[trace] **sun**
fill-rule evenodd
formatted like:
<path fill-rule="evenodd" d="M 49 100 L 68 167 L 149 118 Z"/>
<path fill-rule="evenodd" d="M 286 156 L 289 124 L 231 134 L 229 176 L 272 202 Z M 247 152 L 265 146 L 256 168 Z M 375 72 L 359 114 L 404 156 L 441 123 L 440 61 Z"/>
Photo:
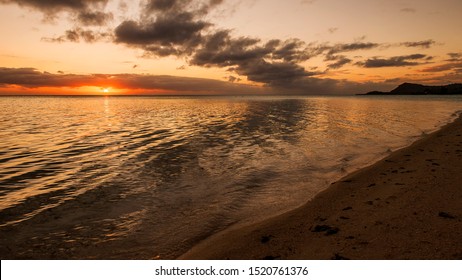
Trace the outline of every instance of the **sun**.
<path fill-rule="evenodd" d="M 105 93 L 109 93 L 110 92 L 110 88 L 108 87 L 101 87 L 101 92 Z"/>

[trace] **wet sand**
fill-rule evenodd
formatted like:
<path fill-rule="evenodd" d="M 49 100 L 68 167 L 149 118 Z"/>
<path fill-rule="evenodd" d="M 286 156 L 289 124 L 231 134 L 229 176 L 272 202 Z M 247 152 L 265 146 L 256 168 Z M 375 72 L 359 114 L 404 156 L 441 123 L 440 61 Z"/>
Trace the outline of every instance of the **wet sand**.
<path fill-rule="evenodd" d="M 462 259 L 462 117 L 454 122 L 427 136 L 408 147 L 393 153 L 388 157 L 367 168 L 358 171 L 340 180 L 302 207 L 260 223 L 239 228 L 233 228 L 217 234 L 199 244 L 181 257 L 182 259 L 355 259 Z"/>

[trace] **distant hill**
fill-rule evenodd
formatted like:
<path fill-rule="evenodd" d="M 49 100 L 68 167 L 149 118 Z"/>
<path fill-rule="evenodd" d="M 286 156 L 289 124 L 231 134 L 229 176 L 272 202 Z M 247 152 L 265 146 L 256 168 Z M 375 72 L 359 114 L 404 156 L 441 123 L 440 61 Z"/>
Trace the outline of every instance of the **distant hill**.
<path fill-rule="evenodd" d="M 440 86 L 427 86 L 419 84 L 407 83 L 403 83 L 393 90 L 389 92 L 372 91 L 364 95 L 462 95 L 462 84 L 456 83 L 458 84 L 452 84 Z"/>

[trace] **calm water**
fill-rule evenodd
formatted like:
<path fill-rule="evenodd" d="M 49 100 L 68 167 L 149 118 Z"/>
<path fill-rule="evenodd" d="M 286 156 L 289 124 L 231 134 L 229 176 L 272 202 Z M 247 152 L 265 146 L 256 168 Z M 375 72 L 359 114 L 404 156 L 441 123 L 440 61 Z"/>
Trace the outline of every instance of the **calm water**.
<path fill-rule="evenodd" d="M 333 181 L 349 172 L 368 164 L 409 143 L 453 119 L 462 106 L 461 98 L 385 97 L 232 98 L 56 97 L 1 97 L 0 102 L 0 229 L 2 247 L 6 241 L 9 247 L 1 252 L 3 257 L 29 257 L 38 255 L 46 258 L 170 258 L 183 252 L 202 239 L 233 224 L 255 221 L 296 207 L 307 201 Z"/>

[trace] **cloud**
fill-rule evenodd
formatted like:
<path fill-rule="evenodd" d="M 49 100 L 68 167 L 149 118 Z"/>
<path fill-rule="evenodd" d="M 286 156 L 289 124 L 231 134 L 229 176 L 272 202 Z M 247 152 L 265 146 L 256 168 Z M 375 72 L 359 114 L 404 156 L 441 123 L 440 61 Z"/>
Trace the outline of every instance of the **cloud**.
<path fill-rule="evenodd" d="M 107 4 L 108 0 L 0 0 L 0 4 L 16 4 L 23 7 L 29 7 L 40 11 L 47 14 L 59 12 L 65 10 L 79 10 L 77 11 L 87 10 L 93 7 L 100 7 Z"/>
<path fill-rule="evenodd" d="M 273 46 L 274 48 L 271 53 L 271 59 L 279 59 L 288 62 L 302 62 L 307 60 L 312 57 L 309 53 L 307 46 L 306 48 L 306 43 L 298 39 L 291 39 L 284 41 L 276 40 L 272 40 L 267 43 L 267 46 Z"/>
<path fill-rule="evenodd" d="M 286 40 L 288 41 L 272 40 L 262 44 L 259 39 L 246 37 L 240 37 L 236 38 L 232 37 L 229 30 L 222 30 L 205 37 L 201 47 L 197 49 L 191 61 L 192 64 L 203 66 L 214 66 L 223 67 L 243 65 L 251 61 L 264 59 L 268 60 L 290 62 L 294 63 L 307 60 L 309 57 L 304 49 L 304 42 L 297 40 Z"/>
<path fill-rule="evenodd" d="M 286 40 L 288 41 L 272 40 L 262 44 L 259 39 L 244 37 L 233 38 L 229 30 L 222 30 L 206 37 L 201 47 L 197 49 L 190 62 L 193 65 L 209 67 L 229 67 L 228 70 L 236 73 L 242 76 L 246 76 L 248 80 L 266 84 L 272 86 L 287 85 L 298 79 L 304 77 L 311 76 L 315 73 L 308 72 L 297 63 L 308 59 L 309 57 L 304 49 L 305 43 L 299 40 Z"/>
<path fill-rule="evenodd" d="M 5 87 L 10 86 L 18 86 L 31 89 L 43 87 L 74 87 L 91 86 L 104 87 L 109 86 L 121 89 L 136 89 L 145 90 L 166 91 L 178 94 L 186 94 L 190 93 L 195 94 L 253 94 L 264 93 L 271 90 L 259 87 L 239 84 L 216 80 L 199 78 L 180 77 L 161 75 L 116 74 L 93 74 L 87 75 L 65 74 L 54 74 L 46 72 L 41 72 L 33 68 L 8 68 L 0 67 L 0 85 Z"/>
<path fill-rule="evenodd" d="M 340 43 L 332 45 L 326 44 L 318 45 L 320 46 L 311 47 L 310 52 L 312 56 L 316 56 L 324 54 L 324 61 L 329 62 L 335 61 L 334 63 L 330 63 L 327 65 L 327 69 L 338 69 L 354 61 L 348 57 L 343 53 L 353 52 L 361 50 L 369 50 L 377 48 L 382 46 L 381 44 L 369 42 L 357 42 L 359 41 L 351 43 Z"/>
<path fill-rule="evenodd" d="M 336 44 L 332 46 L 327 46 L 323 47 L 328 51 L 326 54 L 331 55 L 339 53 L 350 52 L 361 50 L 368 50 L 376 48 L 380 46 L 381 45 L 377 43 L 367 42 L 353 42 L 355 43 L 340 44 Z"/>
<path fill-rule="evenodd" d="M 105 40 L 111 40 L 113 35 L 109 32 L 103 32 L 90 30 L 86 30 L 81 28 L 76 28 L 65 31 L 65 34 L 58 37 L 50 38 L 45 37 L 41 39 L 46 42 L 54 42 L 58 43 L 69 42 L 78 42 L 83 41 L 87 43 L 92 43 Z"/>
<path fill-rule="evenodd" d="M 332 27 L 334 28 L 329 28 L 328 31 L 331 35 L 332 34 L 338 31 L 340 29 L 336 27 Z"/>
<path fill-rule="evenodd" d="M 152 0 L 146 2 L 144 8 L 144 17 L 138 21 L 130 20 L 123 21 L 115 30 L 115 42 L 144 49 L 148 55 L 161 57 L 173 55 L 178 56 L 190 55 L 201 43 L 203 39 L 203 35 L 213 24 L 202 19 L 210 10 L 223 2 L 222 0 L 197 1 L 189 0 Z"/>
<path fill-rule="evenodd" d="M 411 54 L 413 55 L 399 56 L 388 58 L 378 58 L 376 57 L 368 59 L 366 61 L 355 63 L 358 65 L 367 68 L 395 67 L 412 66 L 423 64 L 422 60 L 427 61 L 433 58 L 423 54 Z"/>
<path fill-rule="evenodd" d="M 447 54 L 450 58 L 446 61 L 454 62 L 461 61 L 462 59 L 462 53 L 449 53 Z"/>
<path fill-rule="evenodd" d="M 239 75 L 246 76 L 249 80 L 266 84 L 271 86 L 282 87 L 292 87 L 290 86 L 305 77 L 312 76 L 313 74 L 308 72 L 302 67 L 296 64 L 288 62 L 273 62 L 271 63 L 264 60 L 257 60 L 259 61 L 254 61 L 240 65 L 236 70 Z"/>
<path fill-rule="evenodd" d="M 439 65 L 426 68 L 420 71 L 423 72 L 435 72 L 454 71 L 458 71 L 462 70 L 462 61 L 457 62 L 447 63 Z"/>
<path fill-rule="evenodd" d="M 42 12 L 47 20 L 53 21 L 60 12 L 68 12 L 74 15 L 81 24 L 95 25 L 98 23 L 102 24 L 109 20 L 110 14 L 104 14 L 101 10 L 105 8 L 109 0 L 0 0 L 0 4 L 15 4 L 20 6 L 30 8 Z"/>
<path fill-rule="evenodd" d="M 155 21 L 147 23 L 141 23 L 133 21 L 125 21 L 118 26 L 115 30 L 115 41 L 130 46 L 137 46 L 142 48 L 149 53 L 159 56 L 177 55 L 178 56 L 191 53 L 194 47 L 198 46 L 201 42 L 201 32 L 211 24 L 203 21 L 194 21 L 194 16 L 189 13 L 181 13 L 174 16 L 169 14 L 158 17 Z"/>
<path fill-rule="evenodd" d="M 209 12 L 210 9 L 222 4 L 225 0 L 211 0 L 205 1 L 183 0 L 149 0 L 146 4 L 146 10 L 149 12 L 155 11 L 168 12 L 175 12 L 181 10 L 194 10 L 195 12 L 203 15 Z"/>
<path fill-rule="evenodd" d="M 352 62 L 353 61 L 345 56 L 336 56 L 331 58 L 333 59 L 331 60 L 337 61 L 334 63 L 328 64 L 328 66 L 326 66 L 330 69 L 338 69 Z"/>
<path fill-rule="evenodd" d="M 104 10 L 109 0 L 20 0 L 0 0 L 0 4 L 16 4 L 22 7 L 27 7 L 41 12 L 45 15 L 45 19 L 52 21 L 56 18 L 59 13 L 66 12 L 69 14 L 69 19 L 74 23 L 75 27 L 66 31 L 63 35 L 56 37 L 43 37 L 42 40 L 48 42 L 62 43 L 63 42 L 79 42 L 83 41 L 89 43 L 93 43 L 99 41 L 106 41 L 110 40 L 112 31 L 103 31 L 91 29 L 88 27 L 99 27 L 107 25 L 113 18 L 113 14 L 104 12 Z"/>
<path fill-rule="evenodd" d="M 87 84 L 90 76 L 86 75 L 77 75 L 69 74 L 59 75 L 46 72 L 40 72 L 33 68 L 8 68 L 0 67 L 0 85 L 6 86 L 11 85 L 16 85 L 29 88 L 40 87 L 75 87 L 82 86 Z M 100 82 L 95 80 L 100 78 L 92 75 L 91 78 L 92 82 Z"/>
<path fill-rule="evenodd" d="M 420 41 L 412 42 L 406 42 L 399 44 L 406 47 L 417 47 L 425 49 L 427 49 L 437 43 L 433 40 L 429 39 L 429 40 Z"/>
<path fill-rule="evenodd" d="M 105 25 L 112 20 L 113 20 L 113 14 L 111 13 L 107 13 L 99 11 L 83 11 L 77 15 L 77 19 L 80 24 L 86 26 L 101 26 Z"/>

